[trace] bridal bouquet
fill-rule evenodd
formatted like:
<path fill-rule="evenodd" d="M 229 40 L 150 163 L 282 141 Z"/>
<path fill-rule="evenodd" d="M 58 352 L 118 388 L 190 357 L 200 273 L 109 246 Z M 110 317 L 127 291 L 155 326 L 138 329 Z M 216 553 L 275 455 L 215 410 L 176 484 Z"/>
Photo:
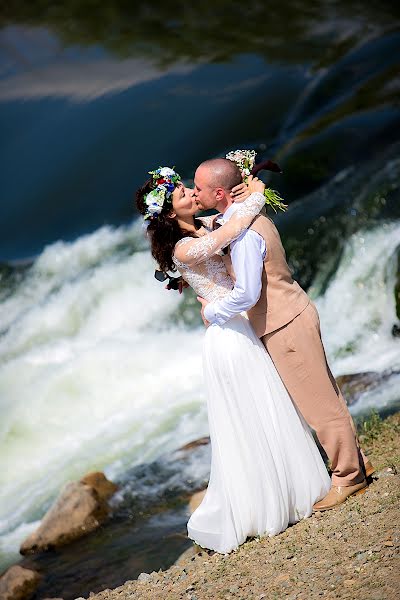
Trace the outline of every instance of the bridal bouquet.
<path fill-rule="evenodd" d="M 239 168 L 242 172 L 244 179 L 245 184 L 247 179 L 255 165 L 256 153 L 254 150 L 236 150 L 229 152 L 226 156 L 226 158 L 236 163 Z M 286 212 L 287 206 L 277 191 L 270 188 L 265 188 L 264 193 L 266 205 L 269 205 L 276 213 L 277 209 Z"/>

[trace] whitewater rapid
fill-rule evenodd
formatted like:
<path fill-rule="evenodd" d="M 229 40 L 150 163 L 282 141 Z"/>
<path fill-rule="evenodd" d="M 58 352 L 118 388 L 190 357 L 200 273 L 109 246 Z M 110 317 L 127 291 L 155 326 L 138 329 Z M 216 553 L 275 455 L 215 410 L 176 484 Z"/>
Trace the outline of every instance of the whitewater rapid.
<path fill-rule="evenodd" d="M 178 324 L 170 325 L 170 318 L 179 307 L 181 298 L 154 279 L 154 264 L 144 242 L 142 230 L 135 224 L 130 227 L 115 229 L 106 227 L 73 243 L 57 243 L 45 249 L 16 290 L 0 306 L 0 401 L 0 552 L 7 554 L 26 535 L 27 523 L 40 517 L 65 481 L 79 478 L 89 470 L 102 469 L 112 479 L 136 464 L 148 461 L 208 432 L 201 373 L 201 350 L 202 328 L 187 330 Z M 18 526 L 21 536 L 12 534 Z"/>
<path fill-rule="evenodd" d="M 117 228 L 104 227 L 71 243 L 58 242 L 46 248 L 11 291 L 3 290 L 0 305 L 0 518 L 0 567 L 18 558 L 19 544 L 36 525 L 64 482 L 79 478 L 90 470 L 103 470 L 110 479 L 116 479 L 133 466 L 156 458 L 208 433 L 206 409 L 202 385 L 201 350 L 203 328 L 199 325 L 197 304 L 185 306 L 186 298 L 166 289 L 153 278 L 154 266 L 140 224 Z M 396 319 L 393 292 L 397 252 L 400 242 L 400 223 L 387 223 L 368 231 L 360 231 L 349 239 L 337 271 L 323 296 L 314 299 L 319 309 L 326 348 L 335 375 L 372 370 L 382 371 L 399 364 L 399 340 L 391 337 L 391 328 Z M 370 402 L 390 404 L 392 396 L 389 391 Z M 363 408 L 358 404 L 352 409 L 355 413 Z"/>

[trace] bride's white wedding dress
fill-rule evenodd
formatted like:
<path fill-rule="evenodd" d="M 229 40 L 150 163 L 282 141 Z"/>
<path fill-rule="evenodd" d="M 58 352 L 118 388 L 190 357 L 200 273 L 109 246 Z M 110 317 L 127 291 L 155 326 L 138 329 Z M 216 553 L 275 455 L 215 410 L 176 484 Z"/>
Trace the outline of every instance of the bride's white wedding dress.
<path fill-rule="evenodd" d="M 286 529 L 288 525 L 310 515 L 314 503 L 326 495 L 330 488 L 330 478 L 308 426 L 292 402 L 270 357 L 245 316 L 239 315 L 222 326 L 214 324 L 206 329 L 203 350 L 203 365 L 211 446 L 211 467 L 209 483 L 204 498 L 187 523 L 188 536 L 200 546 L 226 554 L 235 549 L 250 536 L 274 535 Z M 222 259 L 216 252 L 246 229 L 264 204 L 263 194 L 254 193 L 245 201 L 226 224 L 215 231 L 198 238 L 185 237 L 175 246 L 174 261 L 180 272 L 198 295 L 210 301 L 214 301 L 228 294 L 234 286 Z"/>

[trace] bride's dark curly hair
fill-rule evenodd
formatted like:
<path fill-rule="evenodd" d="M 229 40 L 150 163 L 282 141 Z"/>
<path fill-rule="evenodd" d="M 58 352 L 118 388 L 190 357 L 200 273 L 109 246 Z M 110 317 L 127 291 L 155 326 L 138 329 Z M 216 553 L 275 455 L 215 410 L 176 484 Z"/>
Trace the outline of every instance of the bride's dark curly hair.
<path fill-rule="evenodd" d="M 174 248 L 177 242 L 184 237 L 191 236 L 190 232 L 182 230 L 176 219 L 169 216 L 172 208 L 172 204 L 166 202 L 160 214 L 148 220 L 148 224 L 147 231 L 150 238 L 152 255 L 157 262 L 161 271 L 166 271 L 176 272 L 176 267 L 172 259 Z M 147 208 L 144 200 L 146 196 L 155 186 L 151 177 L 136 192 L 136 205 L 139 212 L 144 216 Z"/>

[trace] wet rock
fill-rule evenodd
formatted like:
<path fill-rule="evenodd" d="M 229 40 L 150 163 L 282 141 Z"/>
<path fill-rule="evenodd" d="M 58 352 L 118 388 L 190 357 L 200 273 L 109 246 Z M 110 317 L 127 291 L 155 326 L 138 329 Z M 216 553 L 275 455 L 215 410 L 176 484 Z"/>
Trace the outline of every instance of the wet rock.
<path fill-rule="evenodd" d="M 109 507 L 94 488 L 81 482 L 72 482 L 66 484 L 61 490 L 60 495 L 44 517 L 38 529 L 31 534 L 22 544 L 20 549 L 21 555 L 29 554 L 61 546 L 81 537 L 94 530 L 108 517 Z"/>
<path fill-rule="evenodd" d="M 352 405 L 358 400 L 362 393 L 369 389 L 378 386 L 380 374 L 375 372 L 365 372 L 361 373 L 342 375 L 337 377 L 336 380 L 337 384 L 346 400 L 348 405 Z"/>
<path fill-rule="evenodd" d="M 391 331 L 393 337 L 400 337 L 400 327 L 396 324 L 394 324 Z"/>
<path fill-rule="evenodd" d="M 180 451 L 190 450 L 197 447 L 202 445 L 206 445 L 210 443 L 210 437 L 208 436 L 204 436 L 206 437 L 203 437 L 188 443 L 178 449 Z"/>
<path fill-rule="evenodd" d="M 189 510 L 191 514 L 195 511 L 202 501 L 205 495 L 206 491 L 206 489 L 204 489 L 193 494 L 190 499 L 189 502 Z"/>
<path fill-rule="evenodd" d="M 336 379 L 337 384 L 341 390 L 343 395 L 345 398 L 348 405 L 355 404 L 362 394 L 375 388 L 387 381 L 392 377 L 399 375 L 399 371 L 389 369 L 380 373 L 371 371 L 353 374 L 349 374 L 338 376 Z"/>
<path fill-rule="evenodd" d="M 0 596 L 1 600 L 29 600 L 34 594 L 39 584 L 41 577 L 38 572 L 28 569 L 26 569 L 18 565 L 14 565 L 7 570 L 0 578 Z"/>
<path fill-rule="evenodd" d="M 398 248 L 397 251 L 397 266 L 395 283 L 394 290 L 396 313 L 397 318 L 400 319 L 400 248 Z M 400 328 L 397 327 L 397 328 L 400 333 Z"/>
<path fill-rule="evenodd" d="M 88 485 L 94 489 L 95 489 L 99 496 L 103 500 L 107 500 L 118 490 L 118 486 L 114 483 L 108 480 L 102 472 L 90 472 L 83 477 L 80 481 L 82 483 Z"/>

